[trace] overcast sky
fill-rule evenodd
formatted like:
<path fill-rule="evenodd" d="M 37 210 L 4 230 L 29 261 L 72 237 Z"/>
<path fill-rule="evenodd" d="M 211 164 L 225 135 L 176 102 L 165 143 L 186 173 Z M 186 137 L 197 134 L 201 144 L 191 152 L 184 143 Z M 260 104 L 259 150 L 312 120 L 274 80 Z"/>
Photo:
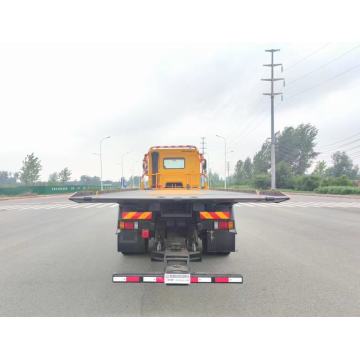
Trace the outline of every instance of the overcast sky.
<path fill-rule="evenodd" d="M 276 54 L 276 61 L 283 64 L 284 72 L 277 68 L 277 76 L 286 78 L 286 88 L 278 81 L 277 89 L 284 92 L 284 100 L 276 99 L 276 131 L 303 123 L 311 123 L 319 129 L 317 149 L 322 152 L 320 159 L 329 160 L 332 152 L 339 149 L 350 150 L 356 164 L 360 162 L 360 142 L 342 146 L 357 137 L 345 139 L 360 132 L 360 43 L 312 42 L 261 43 L 257 42 L 207 42 L 129 42 L 116 43 L 66 42 L 26 43 L 6 41 L 0 44 L 0 108 L 1 130 L 0 170 L 18 171 L 26 154 L 33 152 L 40 158 L 43 166 L 42 179 L 47 180 L 49 174 L 68 166 L 74 179 L 83 174 L 99 175 L 99 143 L 100 138 L 111 136 L 103 145 L 104 179 L 118 180 L 121 175 L 121 154 L 131 152 L 124 157 L 125 176 L 140 175 L 142 155 L 153 145 L 200 144 L 200 137 L 205 136 L 210 167 L 223 175 L 224 143 L 215 134 L 227 137 L 231 169 L 237 160 L 254 155 L 264 140 L 270 136 L 270 109 L 269 98 L 262 95 L 270 85 L 259 80 L 269 76 L 268 69 L 261 65 L 269 62 L 269 54 L 264 49 L 274 47 L 282 50 Z"/>

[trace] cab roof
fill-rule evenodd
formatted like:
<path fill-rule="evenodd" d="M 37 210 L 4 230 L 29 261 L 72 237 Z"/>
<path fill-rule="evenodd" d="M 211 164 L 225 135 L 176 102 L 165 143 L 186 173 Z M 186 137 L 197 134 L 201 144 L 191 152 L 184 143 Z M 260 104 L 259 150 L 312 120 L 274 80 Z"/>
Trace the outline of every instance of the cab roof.
<path fill-rule="evenodd" d="M 190 150 L 194 150 L 198 151 L 197 147 L 192 145 L 173 145 L 171 146 L 154 146 L 149 149 L 149 153 L 150 152 L 154 150 L 159 150 L 164 149 L 168 150 L 170 149 L 179 150 L 186 149 Z"/>

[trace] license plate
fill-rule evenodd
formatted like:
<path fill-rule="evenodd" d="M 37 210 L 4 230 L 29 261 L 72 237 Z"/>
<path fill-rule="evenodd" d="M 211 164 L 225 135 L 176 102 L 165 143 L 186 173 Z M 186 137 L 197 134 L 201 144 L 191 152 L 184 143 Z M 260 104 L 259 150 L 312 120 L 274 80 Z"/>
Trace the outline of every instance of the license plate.
<path fill-rule="evenodd" d="M 172 284 L 176 285 L 177 284 L 186 284 L 186 285 L 190 284 L 190 274 L 185 274 L 169 273 L 165 273 L 165 275 L 164 280 L 165 284 Z"/>

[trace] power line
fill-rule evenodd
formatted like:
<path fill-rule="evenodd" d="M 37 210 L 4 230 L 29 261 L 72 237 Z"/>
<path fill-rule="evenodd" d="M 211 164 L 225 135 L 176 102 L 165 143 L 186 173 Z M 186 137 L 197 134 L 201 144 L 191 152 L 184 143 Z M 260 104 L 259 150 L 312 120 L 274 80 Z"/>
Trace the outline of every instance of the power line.
<path fill-rule="evenodd" d="M 244 135 L 247 135 L 251 133 L 257 129 L 262 122 L 263 120 L 262 118 L 258 119 L 254 124 L 250 121 L 255 117 L 259 115 L 259 116 L 266 112 L 265 111 L 265 110 L 260 109 L 260 111 L 256 111 L 251 115 L 247 117 L 247 121 L 241 125 L 240 131 L 245 130 L 242 134 L 239 130 L 239 135 L 234 138 L 229 140 L 229 145 L 234 146 L 235 146 L 244 140 Z M 317 53 L 330 44 L 331 43 L 326 43 L 328 44 L 323 45 L 319 48 L 308 55 L 306 57 L 302 58 L 288 68 L 287 69 L 294 67 L 297 64 L 303 61 Z M 258 101 L 255 106 L 260 103 Z M 242 137 L 239 139 L 237 138 Z"/>
<path fill-rule="evenodd" d="M 299 64 L 316 54 L 326 47 L 332 43 L 326 43 L 319 48 L 312 52 L 306 56 L 302 58 L 293 64 L 289 66 L 286 70 L 287 71 L 288 71 Z"/>
<path fill-rule="evenodd" d="M 360 131 L 359 133 L 357 133 L 348 137 L 345 138 L 341 140 L 336 141 L 336 142 L 324 145 L 323 147 L 330 147 L 337 144 L 352 138 L 357 136 L 360 135 Z"/>
<path fill-rule="evenodd" d="M 303 90 L 299 92 L 294 94 L 287 98 L 288 99 L 290 99 L 304 93 L 322 85 L 325 83 L 326 83 L 344 75 L 349 72 L 360 67 L 360 64 L 358 64 L 348 69 L 343 72 L 321 82 L 309 88 Z"/>
<path fill-rule="evenodd" d="M 287 86 L 288 86 L 312 74 L 334 62 L 338 60 L 346 55 L 351 52 L 360 47 L 360 44 L 359 44 L 354 47 L 348 50 L 344 53 L 332 59 L 324 64 L 305 74 L 289 82 L 287 82 Z"/>
<path fill-rule="evenodd" d="M 248 116 L 246 121 L 242 124 L 239 130 L 239 135 L 240 133 L 242 137 L 244 133 L 241 133 L 242 130 L 246 131 L 252 124 L 251 120 L 258 115 L 262 114 L 265 110 L 265 106 L 262 107 L 249 116 Z M 235 140 L 235 144 L 239 143 L 238 136 L 237 136 L 232 139 L 230 139 L 229 144 L 230 146 Z M 255 103 L 261 105 L 261 99 Z"/>
<path fill-rule="evenodd" d="M 360 152 L 357 152 L 351 155 L 348 156 L 352 159 L 356 159 L 360 158 Z"/>
<path fill-rule="evenodd" d="M 343 149 L 347 147 L 348 146 L 360 141 L 360 138 L 359 138 L 344 144 L 339 145 L 335 147 L 334 147 L 321 151 L 321 149 L 319 150 L 323 153 L 327 153 Z M 346 151 L 348 151 L 347 149 Z"/>
<path fill-rule="evenodd" d="M 237 145 L 242 141 L 244 141 L 245 137 L 258 128 L 259 126 L 263 121 L 265 117 L 260 115 L 264 115 L 266 111 L 266 109 L 264 109 L 251 116 L 251 119 L 255 117 L 256 115 L 260 116 L 256 121 L 251 124 L 250 125 L 248 128 L 244 129 L 244 132 L 239 135 L 240 139 L 235 138 L 232 142 L 228 143 L 231 144 L 229 145 L 233 147 Z"/>

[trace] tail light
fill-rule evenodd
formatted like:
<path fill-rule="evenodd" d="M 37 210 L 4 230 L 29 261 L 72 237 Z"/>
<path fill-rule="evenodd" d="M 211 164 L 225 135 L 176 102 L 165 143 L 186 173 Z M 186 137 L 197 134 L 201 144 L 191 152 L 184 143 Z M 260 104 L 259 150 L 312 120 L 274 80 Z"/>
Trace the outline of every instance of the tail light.
<path fill-rule="evenodd" d="M 215 221 L 214 224 L 214 229 L 223 230 L 230 230 L 234 229 L 234 222 L 232 221 Z"/>
<path fill-rule="evenodd" d="M 124 221 L 120 221 L 119 224 L 119 228 L 123 230 L 131 230 L 138 229 L 138 222 L 134 221 L 136 222 L 129 221 L 125 222 Z"/>
<path fill-rule="evenodd" d="M 149 229 L 142 229 L 141 233 L 141 237 L 144 239 L 148 239 L 150 237 L 150 233 Z"/>

